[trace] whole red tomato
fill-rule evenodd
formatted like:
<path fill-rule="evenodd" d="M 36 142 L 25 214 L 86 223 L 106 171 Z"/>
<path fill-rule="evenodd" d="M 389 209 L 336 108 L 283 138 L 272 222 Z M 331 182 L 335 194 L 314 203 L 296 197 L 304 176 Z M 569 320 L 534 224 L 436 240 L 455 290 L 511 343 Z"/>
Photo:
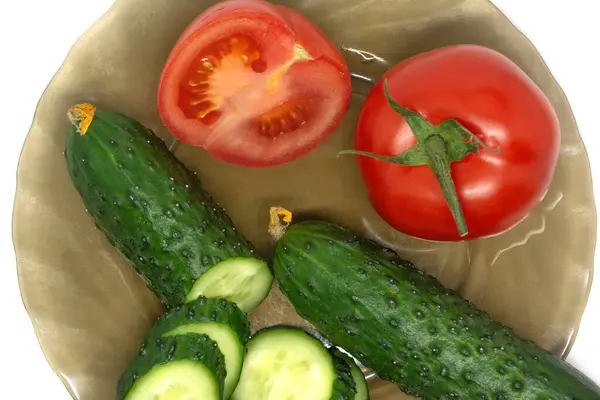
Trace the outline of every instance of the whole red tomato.
<path fill-rule="evenodd" d="M 551 104 L 542 92 L 524 72 L 506 57 L 490 49 L 472 45 L 456 45 L 442 48 L 415 56 L 391 68 L 374 87 L 366 100 L 358 122 L 354 149 L 384 157 L 380 159 L 358 155 L 358 163 L 372 203 L 379 214 L 394 228 L 409 235 L 430 240 L 451 241 L 489 236 L 508 230 L 523 220 L 544 197 L 552 180 L 558 156 L 560 140 L 559 122 Z M 385 84 L 389 91 L 390 98 L 386 97 Z"/>

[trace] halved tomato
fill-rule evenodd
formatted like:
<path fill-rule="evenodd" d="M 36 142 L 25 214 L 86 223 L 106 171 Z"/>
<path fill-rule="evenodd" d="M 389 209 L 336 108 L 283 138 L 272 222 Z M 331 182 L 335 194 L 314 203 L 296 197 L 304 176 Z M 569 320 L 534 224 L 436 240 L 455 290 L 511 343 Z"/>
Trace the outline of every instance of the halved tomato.
<path fill-rule="evenodd" d="M 215 158 L 235 164 L 257 167 L 273 166 L 294 160 L 310 152 L 325 140 L 340 123 L 349 105 L 351 94 L 350 75 L 345 61 L 339 51 L 312 22 L 296 11 L 261 0 L 229 0 L 211 7 L 193 21 L 177 42 L 169 57 L 162 73 L 158 94 L 158 105 L 163 122 L 173 135 L 191 145 L 203 147 Z"/>

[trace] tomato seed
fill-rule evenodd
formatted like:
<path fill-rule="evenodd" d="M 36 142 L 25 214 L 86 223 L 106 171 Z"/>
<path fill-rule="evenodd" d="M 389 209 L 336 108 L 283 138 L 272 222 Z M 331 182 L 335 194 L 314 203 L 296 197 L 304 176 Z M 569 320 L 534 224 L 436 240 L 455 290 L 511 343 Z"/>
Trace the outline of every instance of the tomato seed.
<path fill-rule="evenodd" d="M 259 59 L 252 63 L 252 68 L 254 72 L 258 73 L 262 73 L 266 71 L 267 67 L 266 63 L 263 60 Z"/>

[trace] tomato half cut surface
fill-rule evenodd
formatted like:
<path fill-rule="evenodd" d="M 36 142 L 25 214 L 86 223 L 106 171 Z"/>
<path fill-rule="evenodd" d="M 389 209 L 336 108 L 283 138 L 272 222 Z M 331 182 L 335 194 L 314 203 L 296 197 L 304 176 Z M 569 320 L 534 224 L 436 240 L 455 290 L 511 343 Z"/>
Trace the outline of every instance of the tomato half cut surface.
<path fill-rule="evenodd" d="M 194 20 L 182 34 L 172 51 L 163 70 L 158 91 L 158 106 L 163 122 L 172 134 L 185 143 L 202 147 L 216 159 L 245 166 L 260 167 L 279 165 L 302 157 L 322 143 L 339 125 L 348 108 L 351 95 L 350 75 L 345 61 L 338 50 L 312 22 L 296 11 L 260 0 L 227 0 L 208 9 Z"/>

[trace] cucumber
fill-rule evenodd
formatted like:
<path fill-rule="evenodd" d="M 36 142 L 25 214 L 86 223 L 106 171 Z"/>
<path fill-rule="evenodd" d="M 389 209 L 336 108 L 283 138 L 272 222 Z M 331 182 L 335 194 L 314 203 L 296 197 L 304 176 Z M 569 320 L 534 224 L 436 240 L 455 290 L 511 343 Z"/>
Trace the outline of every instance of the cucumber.
<path fill-rule="evenodd" d="M 341 358 L 346 361 L 350 368 L 351 373 L 356 389 L 356 395 L 353 400 L 369 400 L 370 398 L 368 387 L 363 371 L 359 368 L 354 360 L 350 357 L 339 350 L 337 348 L 333 347 L 335 355 Z"/>
<path fill-rule="evenodd" d="M 354 381 L 350 365 L 332 349 L 329 350 L 332 359 L 336 376 L 333 387 L 333 392 L 330 398 L 332 400 L 349 400 L 354 398 L 357 393 L 355 381 Z"/>
<path fill-rule="evenodd" d="M 188 334 L 184 335 L 161 338 L 152 338 L 144 342 L 141 348 L 119 380 L 117 387 L 117 400 L 193 400 L 197 399 L 210 400 L 221 400 L 225 375 L 224 359 L 215 342 L 206 335 Z"/>
<path fill-rule="evenodd" d="M 519 337 L 513 330 L 499 323 L 451 290 L 447 289 L 433 277 L 425 274 L 393 252 L 359 236 L 347 229 L 325 221 L 307 221 L 290 226 L 277 243 L 274 252 L 274 271 L 280 287 L 292 303 L 298 313 L 331 342 L 347 351 L 385 380 L 394 382 L 405 393 L 425 400 L 442 399 L 562 399 L 600 400 L 600 387 L 574 368 L 532 342 Z"/>
<path fill-rule="evenodd" d="M 197 177 L 171 154 L 162 140 L 135 120 L 117 112 L 97 109 L 88 103 L 71 107 L 68 114 L 73 124 L 67 137 L 65 155 L 69 174 L 89 213 L 94 219 L 97 227 L 104 232 L 110 243 L 117 248 L 129 263 L 168 308 L 183 304 L 195 283 L 207 272 L 224 260 L 241 257 L 260 259 L 253 245 L 237 230 L 227 214 L 202 187 Z M 258 279 L 256 291 L 261 294 L 268 291 L 267 279 Z M 263 277 L 272 274 L 266 265 L 259 262 L 256 269 Z M 223 287 L 220 295 L 228 297 L 227 287 Z"/>
<path fill-rule="evenodd" d="M 335 357 L 323 346 L 321 342 L 301 329 L 284 326 L 277 326 L 261 330 L 250 339 L 239 383 L 231 400 L 307 400 L 350 400 L 356 393 L 349 368 L 343 359 Z"/>
<path fill-rule="evenodd" d="M 224 385 L 224 398 L 228 399 L 237 385 L 243 364 L 244 350 L 250 336 L 249 322 L 246 316 L 235 304 L 223 299 L 207 299 L 202 296 L 193 301 L 173 309 L 158 320 L 149 333 L 151 337 L 182 335 L 191 333 L 208 335 L 216 343 L 224 358 L 226 373 Z"/>
<path fill-rule="evenodd" d="M 252 258 L 232 258 L 223 261 L 213 267 L 197 280 L 186 297 L 186 301 L 191 301 L 200 296 L 219 298 L 224 298 L 237 304 L 241 310 L 247 312 L 257 307 L 267 296 L 271 288 L 273 276 L 266 262 Z"/>

